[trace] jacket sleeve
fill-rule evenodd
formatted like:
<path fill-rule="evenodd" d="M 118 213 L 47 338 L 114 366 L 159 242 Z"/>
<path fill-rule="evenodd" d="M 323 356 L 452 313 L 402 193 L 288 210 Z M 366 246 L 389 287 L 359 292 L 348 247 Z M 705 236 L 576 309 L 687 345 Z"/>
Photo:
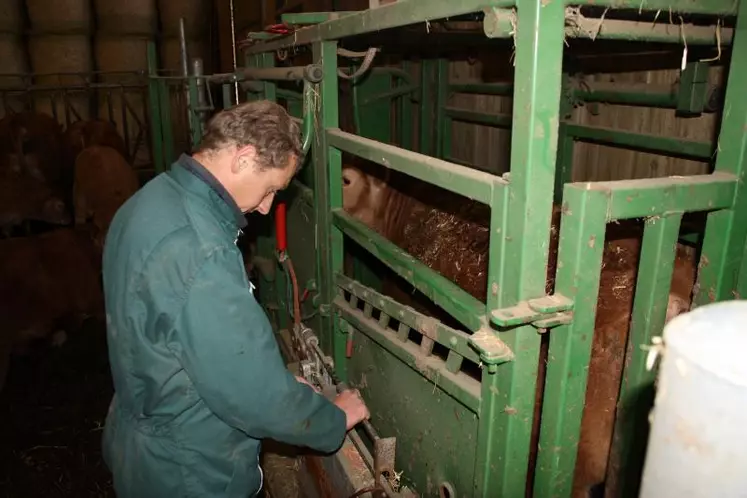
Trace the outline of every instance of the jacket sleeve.
<path fill-rule="evenodd" d="M 228 424 L 255 438 L 270 438 L 293 445 L 304 446 L 323 452 L 332 452 L 340 447 L 346 432 L 346 419 L 343 411 L 308 386 L 298 382 L 284 364 L 268 319 L 250 291 L 238 255 L 227 249 L 220 249 L 208 256 L 194 277 L 180 312 L 175 321 L 175 337 L 181 363 L 202 399 L 215 414 Z"/>

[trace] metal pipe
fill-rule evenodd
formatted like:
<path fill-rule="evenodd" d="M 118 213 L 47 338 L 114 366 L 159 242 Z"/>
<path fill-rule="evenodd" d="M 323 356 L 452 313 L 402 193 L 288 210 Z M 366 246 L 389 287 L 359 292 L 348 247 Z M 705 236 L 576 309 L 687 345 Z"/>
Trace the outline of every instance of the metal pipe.
<path fill-rule="evenodd" d="M 203 63 L 202 58 L 195 58 L 192 60 L 193 70 L 193 75 L 198 78 L 196 79 L 197 93 L 197 102 L 195 108 L 198 113 L 200 120 L 204 122 L 205 116 L 205 109 L 209 108 L 207 104 L 206 95 L 206 84 L 203 77 L 204 76 Z"/>
<path fill-rule="evenodd" d="M 181 62 L 182 76 L 186 77 L 189 75 L 188 68 L 188 57 L 186 43 L 185 27 L 184 22 L 184 18 L 180 18 L 179 30 L 180 46 L 180 58 Z"/>
<path fill-rule="evenodd" d="M 747 347 L 747 336 L 744 332 L 744 325 L 747 321 L 747 300 L 709 304 L 675 318 L 664 329 L 664 346 L 657 349 L 663 354 L 643 476 L 640 498 L 678 498 L 684 496 L 691 498 L 732 498 L 743 497 L 747 488 L 747 474 L 744 470 L 747 463 L 747 425 L 744 420 L 747 409 L 747 364 L 744 360 L 744 352 Z"/>
<path fill-rule="evenodd" d="M 184 82 L 183 89 L 187 110 L 187 119 L 190 135 L 194 129 L 193 119 L 191 109 L 191 100 L 189 86 L 189 80 L 185 78 L 189 77 L 188 62 L 188 55 L 186 42 L 185 25 L 185 20 L 181 16 L 179 24 L 179 30 L 180 52 L 182 75 L 185 79 Z"/>
<path fill-rule="evenodd" d="M 303 107 L 303 116 L 302 129 L 303 139 L 302 148 L 304 156 L 306 156 L 311 147 L 314 130 L 313 122 L 314 122 L 315 103 L 316 97 L 313 84 L 308 81 L 304 82 Z"/>
<path fill-rule="evenodd" d="M 229 4 L 230 14 L 231 33 L 232 53 L 232 68 L 235 72 L 237 68 L 236 36 L 235 31 L 235 24 L 234 1 L 230 0 Z M 239 91 L 238 82 L 234 82 L 234 87 L 235 101 L 238 105 L 239 99 Z M 260 3 L 264 6 L 264 2 Z"/>

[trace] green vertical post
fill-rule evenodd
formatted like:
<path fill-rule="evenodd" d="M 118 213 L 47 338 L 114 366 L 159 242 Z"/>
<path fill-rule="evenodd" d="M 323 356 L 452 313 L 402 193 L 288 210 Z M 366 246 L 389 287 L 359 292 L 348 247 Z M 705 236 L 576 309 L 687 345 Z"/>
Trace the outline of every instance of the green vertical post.
<path fill-rule="evenodd" d="M 345 337 L 342 336 L 331 304 L 336 296 L 335 273 L 342 272 L 343 262 L 343 234 L 333 223 L 331 210 L 342 207 L 341 152 L 328 145 L 326 129 L 339 127 L 337 59 L 337 42 L 333 41 L 315 42 L 312 47 L 314 63 L 323 66 L 324 75 L 319 90 L 321 105 L 316 106 L 314 142 L 312 146 L 312 156 L 315 170 L 314 189 L 317 252 L 318 256 L 317 271 L 317 279 L 319 283 L 322 345 L 327 351 L 331 351 L 337 371 L 343 380 L 347 379 L 345 351 Z"/>
<path fill-rule="evenodd" d="M 269 81 L 263 81 L 262 84 L 261 98 L 275 102 L 277 102 L 277 87 L 276 83 Z M 273 53 L 263 53 L 256 55 L 257 67 L 264 68 L 270 68 L 275 66 L 275 59 Z"/>
<path fill-rule="evenodd" d="M 441 58 L 436 60 L 435 65 L 435 79 L 436 83 L 435 94 L 435 110 L 436 114 L 435 127 L 436 142 L 435 153 L 436 157 L 443 158 L 450 157 L 451 153 L 452 119 L 445 114 L 445 106 L 446 108 L 449 92 L 449 60 Z"/>
<path fill-rule="evenodd" d="M 169 85 L 169 80 L 162 79 L 158 81 L 158 88 L 160 108 L 161 130 L 163 142 L 163 155 L 167 166 L 176 161 L 174 146 L 173 132 L 171 118 L 171 89 Z"/>
<path fill-rule="evenodd" d="M 232 85 L 227 83 L 222 85 L 222 95 L 223 109 L 230 108 L 233 104 L 233 90 Z"/>
<path fill-rule="evenodd" d="M 527 299 L 543 296 L 545 291 L 558 130 L 565 4 L 558 0 L 539 2 L 532 0 L 518 0 L 517 7 L 519 12 L 516 39 L 516 59 L 511 152 L 511 173 L 508 200 L 508 217 L 501 233 L 491 233 L 491 248 L 502 236 L 504 247 L 500 263 L 490 267 L 488 296 L 497 293 L 490 301 L 505 307 Z M 539 333 L 531 326 L 522 326 L 498 333 L 500 337 L 515 354 L 514 361 L 500 367 L 490 380 L 483 380 L 483 397 L 481 401 L 476 472 L 477 496 L 486 497 L 523 495 L 526 483 L 540 342 Z M 490 226 L 494 232 L 498 230 L 496 221 Z"/>
<path fill-rule="evenodd" d="M 560 121 L 558 129 L 558 150 L 556 164 L 556 168 L 554 198 L 556 204 L 562 203 L 563 186 L 572 181 L 575 139 L 567 131 L 567 122 L 572 119 L 573 106 L 572 99 L 573 94 L 569 76 L 564 74 L 562 80 L 561 97 L 559 109 L 559 115 Z"/>
<path fill-rule="evenodd" d="M 718 152 L 714 171 L 735 174 L 739 179 L 733 208 L 709 214 L 702 249 L 697 289 L 693 302 L 697 305 L 702 305 L 710 302 L 734 298 L 738 291 L 738 276 L 747 233 L 747 192 L 744 185 L 745 179 L 745 164 L 747 160 L 747 101 L 744 97 L 744 82 L 747 77 L 747 57 L 734 55 L 731 59 L 725 96 L 723 117 L 718 138 Z M 747 2 L 743 1 L 739 3 L 739 10 L 734 32 L 732 54 L 747 54 Z"/>
<path fill-rule="evenodd" d="M 190 136 L 191 146 L 195 148 L 200 141 L 203 133 L 202 122 L 200 118 L 200 113 L 195 110 L 199 102 L 197 80 L 194 78 L 188 78 L 188 88 L 190 100 L 187 110 L 190 115 L 188 122 L 191 126 L 190 131 Z"/>
<path fill-rule="evenodd" d="M 574 303 L 574 317 L 571 324 L 558 326 L 550 331 L 550 336 L 541 424 L 534 485 L 534 496 L 544 498 L 566 498 L 571 496 L 580 430 L 585 401 L 588 367 L 590 360 L 607 220 L 608 198 L 603 191 L 582 189 L 576 186 L 566 186 L 564 194 L 564 213 L 562 217 L 555 292 L 572 299 Z"/>
<path fill-rule="evenodd" d="M 433 92 L 436 61 L 428 59 L 421 60 L 420 97 L 419 152 L 428 155 L 435 155 L 436 152 L 433 138 L 434 130 L 433 126 L 435 117 L 434 97 Z"/>
<path fill-rule="evenodd" d="M 646 368 L 647 353 L 639 348 L 642 344 L 650 344 L 653 336 L 659 335 L 664 328 L 675 257 L 675 250 L 683 213 L 673 213 L 647 219 L 644 234 L 630 330 L 614 432 L 608 465 L 606 488 L 618 496 L 638 496 L 648 435 L 650 411 L 653 405 L 655 370 Z"/>
<path fill-rule="evenodd" d="M 400 147 L 409 150 L 413 150 L 413 106 L 411 94 L 402 95 L 398 100 L 398 107 L 397 111 L 399 143 Z M 408 61 L 402 62 L 402 69 L 409 74 L 411 70 L 412 64 Z M 400 84 L 407 84 L 404 81 Z"/>
<path fill-rule="evenodd" d="M 158 88 L 158 80 L 156 80 L 158 62 L 155 42 L 150 41 L 147 46 L 147 58 L 149 78 L 148 93 L 150 108 L 149 117 L 150 115 L 151 141 L 152 155 L 156 174 L 164 172 L 166 168 L 166 163 L 163 152 L 163 137 L 161 127 L 161 113 L 160 96 Z"/>

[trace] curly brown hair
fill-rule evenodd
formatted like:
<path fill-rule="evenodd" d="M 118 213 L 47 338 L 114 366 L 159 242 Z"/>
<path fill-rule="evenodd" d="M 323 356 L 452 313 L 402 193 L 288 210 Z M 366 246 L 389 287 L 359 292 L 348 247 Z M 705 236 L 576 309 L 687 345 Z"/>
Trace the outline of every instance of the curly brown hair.
<path fill-rule="evenodd" d="M 293 157 L 300 158 L 302 154 L 300 129 L 296 123 L 282 106 L 270 101 L 263 100 L 244 103 L 224 110 L 216 114 L 207 122 L 201 142 L 196 152 L 210 153 L 231 146 L 240 148 L 250 145 L 256 149 L 259 168 L 285 168 Z"/>

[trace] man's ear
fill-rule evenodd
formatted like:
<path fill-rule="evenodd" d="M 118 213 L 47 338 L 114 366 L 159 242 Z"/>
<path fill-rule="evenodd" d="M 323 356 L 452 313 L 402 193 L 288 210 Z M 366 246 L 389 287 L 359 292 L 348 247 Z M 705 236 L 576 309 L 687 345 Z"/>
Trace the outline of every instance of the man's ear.
<path fill-rule="evenodd" d="M 257 157 L 256 150 L 252 145 L 248 145 L 243 147 L 238 148 L 232 165 L 232 173 L 236 174 L 256 164 Z"/>

